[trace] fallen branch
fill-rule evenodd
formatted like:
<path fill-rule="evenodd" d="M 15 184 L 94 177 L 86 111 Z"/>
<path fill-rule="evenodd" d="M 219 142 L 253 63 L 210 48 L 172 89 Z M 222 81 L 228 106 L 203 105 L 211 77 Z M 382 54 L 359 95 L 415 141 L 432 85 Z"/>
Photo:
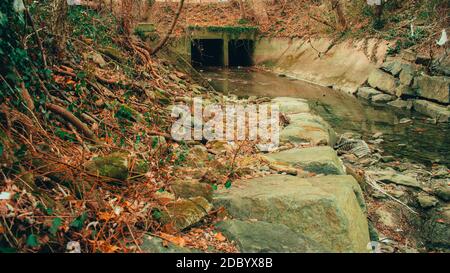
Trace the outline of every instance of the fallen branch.
<path fill-rule="evenodd" d="M 54 66 L 53 69 L 55 72 L 69 76 L 77 78 L 76 77 L 78 76 L 74 73 L 66 70 L 64 70 L 56 66 Z"/>
<path fill-rule="evenodd" d="M 369 176 L 370 175 L 365 174 L 365 182 L 369 185 L 374 189 L 384 194 L 396 202 L 404 206 L 410 211 L 415 214 L 419 214 L 406 204 L 398 199 L 394 197 L 388 193 L 378 185 L 376 180 Z"/>
<path fill-rule="evenodd" d="M 328 22 L 326 21 L 313 16 L 312 14 L 308 14 L 308 16 L 312 19 L 329 27 L 333 29 L 336 29 L 336 27 Z"/>
<path fill-rule="evenodd" d="M 90 130 L 86 124 L 81 121 L 75 116 L 70 112 L 62 107 L 59 106 L 51 103 L 47 103 L 46 106 L 49 110 L 59 115 L 72 124 L 79 130 L 89 139 L 96 143 L 100 142 L 97 138 L 95 134 Z"/>

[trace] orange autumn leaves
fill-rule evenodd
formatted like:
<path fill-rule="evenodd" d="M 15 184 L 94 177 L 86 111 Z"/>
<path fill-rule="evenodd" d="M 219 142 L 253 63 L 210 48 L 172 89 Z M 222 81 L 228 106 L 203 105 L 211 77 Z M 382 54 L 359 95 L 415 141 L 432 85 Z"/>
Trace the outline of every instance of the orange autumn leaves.
<path fill-rule="evenodd" d="M 163 246 L 167 247 L 171 244 L 181 247 L 185 247 L 190 248 L 206 251 L 232 252 L 237 252 L 237 249 L 233 242 L 231 242 L 220 232 L 214 229 L 214 226 L 205 226 L 198 228 L 193 228 L 186 233 L 182 234 L 173 235 L 166 233 L 159 233 L 155 235 L 163 240 Z"/>

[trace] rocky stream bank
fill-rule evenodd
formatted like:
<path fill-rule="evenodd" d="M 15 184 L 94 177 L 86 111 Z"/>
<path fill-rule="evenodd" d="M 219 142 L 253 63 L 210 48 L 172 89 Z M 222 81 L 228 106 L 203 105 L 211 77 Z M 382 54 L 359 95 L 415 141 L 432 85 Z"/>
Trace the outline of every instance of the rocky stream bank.
<path fill-rule="evenodd" d="M 360 87 L 356 94 L 357 96 L 375 103 L 386 103 L 394 107 L 411 110 L 411 109 L 429 117 L 432 122 L 450 122 L 450 71 L 448 70 L 449 60 L 444 56 L 440 59 L 435 60 L 422 56 L 418 56 L 411 52 L 406 51 L 397 57 L 388 57 L 379 69 L 374 69 L 370 74 L 364 87 Z"/>
<path fill-rule="evenodd" d="M 197 226 L 213 211 L 217 213 L 217 218 L 213 219 L 215 229 L 237 247 L 234 251 L 249 252 L 417 252 L 431 249 L 448 251 L 449 241 L 449 184 L 450 172 L 446 167 L 434 165 L 431 169 L 421 165 L 404 162 L 390 156 L 382 156 L 383 152 L 378 146 L 383 137 L 381 133 L 365 140 L 354 134 L 344 134 L 338 137 L 333 129 L 320 117 L 312 112 L 306 100 L 295 98 L 281 97 L 271 100 L 279 105 L 286 123 L 280 134 L 280 147 L 275 151 L 264 153 L 255 150 L 253 155 L 236 163 L 237 171 L 243 176 L 231 184 L 212 188 L 204 179 L 214 173 L 202 173 L 200 169 L 192 170 L 183 178 L 173 183 L 171 192 L 161 193 L 161 198 L 167 200 L 167 213 L 163 218 L 166 223 L 171 222 L 178 231 Z M 204 144 L 192 142 L 189 149 L 190 166 L 206 166 L 212 157 L 232 151 L 236 143 L 218 142 Z M 162 238 L 148 236 L 141 248 L 147 252 L 183 252 L 194 250 L 171 244 L 161 247 Z M 244 103 L 268 100 L 251 97 L 247 100 L 239 100 L 235 97 L 228 97 L 232 101 Z M 186 172 L 187 168 L 181 168 L 180 172 Z"/>

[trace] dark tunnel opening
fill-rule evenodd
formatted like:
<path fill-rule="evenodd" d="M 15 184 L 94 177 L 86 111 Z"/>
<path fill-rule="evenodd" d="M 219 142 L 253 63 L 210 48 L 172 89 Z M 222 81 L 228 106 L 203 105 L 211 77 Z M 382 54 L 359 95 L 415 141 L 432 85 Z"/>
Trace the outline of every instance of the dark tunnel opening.
<path fill-rule="evenodd" d="M 229 57 L 229 66 L 252 66 L 253 62 L 252 58 L 253 56 L 254 44 L 253 40 L 230 40 L 228 45 Z"/>
<path fill-rule="evenodd" d="M 223 59 L 223 39 L 196 39 L 191 42 L 191 55 L 192 65 L 197 67 L 206 66 L 224 66 Z"/>

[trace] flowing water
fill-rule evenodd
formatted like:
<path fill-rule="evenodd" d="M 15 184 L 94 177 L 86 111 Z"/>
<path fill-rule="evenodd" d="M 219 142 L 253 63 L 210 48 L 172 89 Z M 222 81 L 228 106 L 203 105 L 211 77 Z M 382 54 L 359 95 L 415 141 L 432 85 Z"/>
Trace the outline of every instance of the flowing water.
<path fill-rule="evenodd" d="M 235 69 L 209 68 L 207 70 L 201 71 L 202 75 L 209 80 L 213 87 L 225 94 L 234 94 L 240 97 L 259 96 L 277 97 L 282 96 L 297 97 L 307 99 L 310 103 L 314 111 L 330 123 L 337 133 L 352 132 L 361 134 L 366 140 L 375 133 L 382 132 L 384 141 L 381 145 L 384 150 L 384 155 L 392 155 L 399 158 L 406 158 L 414 162 L 424 163 L 428 165 L 434 162 L 450 166 L 450 124 L 431 124 L 426 117 L 385 105 L 372 105 L 345 93 L 328 88 L 315 85 L 306 82 L 284 77 L 280 77 L 274 74 L 249 68 Z M 412 119 L 411 123 L 400 124 L 402 118 Z"/>

